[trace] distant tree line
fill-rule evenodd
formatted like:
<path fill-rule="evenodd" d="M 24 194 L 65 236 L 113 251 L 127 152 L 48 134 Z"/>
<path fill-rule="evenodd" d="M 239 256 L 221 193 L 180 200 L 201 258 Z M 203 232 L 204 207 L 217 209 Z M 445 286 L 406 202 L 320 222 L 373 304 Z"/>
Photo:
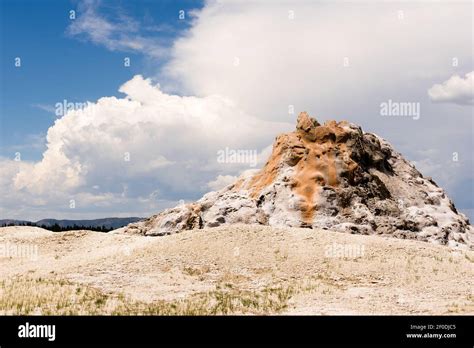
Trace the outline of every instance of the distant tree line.
<path fill-rule="evenodd" d="M 108 228 L 104 226 L 95 226 L 97 227 L 89 226 L 85 226 L 81 225 L 81 226 L 75 224 L 71 226 L 67 226 L 63 227 L 56 223 L 52 225 L 47 225 L 43 224 L 39 225 L 31 222 L 25 222 L 27 223 L 20 224 L 16 223 L 2 224 L 0 227 L 15 226 L 29 226 L 38 227 L 55 232 L 60 232 L 74 230 L 90 230 L 100 232 L 108 232 L 114 229 L 112 228 Z"/>

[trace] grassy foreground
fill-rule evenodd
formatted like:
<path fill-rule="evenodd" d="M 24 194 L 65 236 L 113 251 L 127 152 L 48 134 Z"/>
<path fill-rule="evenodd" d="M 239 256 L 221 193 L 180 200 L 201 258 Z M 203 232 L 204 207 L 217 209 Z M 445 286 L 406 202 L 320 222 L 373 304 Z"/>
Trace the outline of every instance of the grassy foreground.
<path fill-rule="evenodd" d="M 298 289 L 291 286 L 284 286 L 266 287 L 259 291 L 252 291 L 235 289 L 231 284 L 218 285 L 214 291 L 196 294 L 184 299 L 169 301 L 160 300 L 149 303 L 129 299 L 120 294 L 107 294 L 95 288 L 78 285 L 64 280 L 48 279 L 17 278 L 9 281 L 0 281 L 0 313 L 15 315 L 99 315 L 103 314 L 120 315 L 205 315 L 248 314 L 260 314 L 277 313 L 286 308 L 288 301 Z"/>

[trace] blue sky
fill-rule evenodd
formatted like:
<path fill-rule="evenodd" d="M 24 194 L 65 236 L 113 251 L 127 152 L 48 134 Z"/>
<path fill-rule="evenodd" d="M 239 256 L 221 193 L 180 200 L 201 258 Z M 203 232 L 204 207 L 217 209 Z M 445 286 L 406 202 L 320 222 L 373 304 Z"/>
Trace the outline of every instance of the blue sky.
<path fill-rule="evenodd" d="M 473 117 L 472 2 L 369 2 L 365 3 L 337 2 L 193 1 L 26 1 L 0 0 L 1 11 L 0 94 L 0 218 L 95 218 L 107 216 L 147 216 L 179 202 L 194 200 L 210 190 L 233 180 L 249 166 L 216 164 L 216 152 L 226 148 L 243 148 L 258 152 L 261 166 L 277 133 L 292 130 L 297 112 L 307 111 L 321 121 L 346 119 L 386 139 L 424 174 L 433 178 L 453 199 L 457 208 L 474 218 Z M 389 101 L 418 103 L 422 110 L 419 119 L 381 117 L 380 105 Z M 92 107 L 58 116 L 54 112 L 55 105 L 64 101 L 75 103 L 91 102 Z M 21 67 L 15 67 L 15 57 L 21 57 Z M 131 67 L 124 67 L 125 57 L 130 57 Z M 16 152 L 21 153 L 21 162 L 14 161 Z M 69 18 L 71 9 L 76 11 L 74 21 Z M 294 106 L 295 114 L 288 113 L 289 105 Z M 185 14 L 185 19 L 178 19 L 181 9 Z M 76 201 L 75 209 L 70 208 L 70 200 Z"/>
<path fill-rule="evenodd" d="M 72 102 L 94 101 L 103 96 L 120 95 L 117 87 L 137 74 L 150 75 L 156 73 L 167 58 L 150 58 L 139 52 L 129 51 L 110 51 L 101 46 L 68 34 L 67 29 L 71 22 L 69 10 L 76 10 L 76 19 L 82 15 L 77 1 L 67 1 L 49 0 L 44 1 L 26 0 L 1 0 L 2 39 L 1 54 L 1 74 L 2 78 L 1 93 L 1 141 L 0 156 L 12 157 L 17 149 L 21 150 L 22 158 L 26 160 L 39 160 L 44 149 L 44 135 L 55 119 L 55 115 L 46 109 L 65 99 Z M 145 25 L 139 30 L 145 35 L 154 36 L 164 47 L 171 46 L 175 38 L 188 27 L 190 22 L 178 18 L 180 10 L 188 11 L 202 7 L 202 1 L 165 1 L 115 1 L 101 2 L 97 10 L 107 18 L 113 18 L 123 13 L 144 23 L 151 29 L 145 31 Z M 17 57 L 21 58 L 22 68 L 16 68 L 13 61 Z M 125 68 L 123 64 L 124 57 L 130 57 L 131 61 L 130 67 Z"/>

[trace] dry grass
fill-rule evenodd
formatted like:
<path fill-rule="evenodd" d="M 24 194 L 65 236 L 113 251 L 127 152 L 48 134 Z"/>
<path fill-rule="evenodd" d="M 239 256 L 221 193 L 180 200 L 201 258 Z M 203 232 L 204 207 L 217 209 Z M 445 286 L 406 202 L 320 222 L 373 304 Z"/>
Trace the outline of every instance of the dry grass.
<path fill-rule="evenodd" d="M 62 280 L 54 279 L 32 279 L 19 278 L 0 282 L 0 313 L 10 315 L 98 315 L 102 314 L 121 315 L 217 315 L 240 314 L 259 314 L 278 313 L 287 307 L 288 301 L 294 293 L 295 288 L 288 286 L 281 286 L 267 287 L 257 291 L 242 290 L 233 288 L 231 284 L 218 285 L 215 290 L 204 293 L 195 294 L 187 298 L 171 301 L 160 300 L 149 303 L 130 299 L 121 294 L 107 294 L 97 289 L 87 286 L 83 286 Z"/>

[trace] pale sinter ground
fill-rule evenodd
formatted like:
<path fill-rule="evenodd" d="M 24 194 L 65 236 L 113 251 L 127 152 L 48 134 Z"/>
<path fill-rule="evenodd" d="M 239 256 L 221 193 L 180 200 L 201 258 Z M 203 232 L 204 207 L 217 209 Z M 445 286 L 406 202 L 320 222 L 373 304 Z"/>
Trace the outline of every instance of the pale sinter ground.
<path fill-rule="evenodd" d="M 4 250 L 0 256 L 0 314 L 317 314 L 474 314 L 474 252 L 421 242 L 384 237 L 356 235 L 320 230 L 290 228 L 282 229 L 241 225 L 230 227 L 189 231 L 162 237 L 153 237 L 84 231 L 56 233 L 32 227 L 14 227 L 0 228 L 0 246 Z M 27 257 L 5 257 L 5 248 L 36 246 L 38 250 L 37 260 L 32 260 Z M 342 257 L 327 254 L 328 246 L 334 243 L 354 248 L 363 254 L 356 257 Z"/>

